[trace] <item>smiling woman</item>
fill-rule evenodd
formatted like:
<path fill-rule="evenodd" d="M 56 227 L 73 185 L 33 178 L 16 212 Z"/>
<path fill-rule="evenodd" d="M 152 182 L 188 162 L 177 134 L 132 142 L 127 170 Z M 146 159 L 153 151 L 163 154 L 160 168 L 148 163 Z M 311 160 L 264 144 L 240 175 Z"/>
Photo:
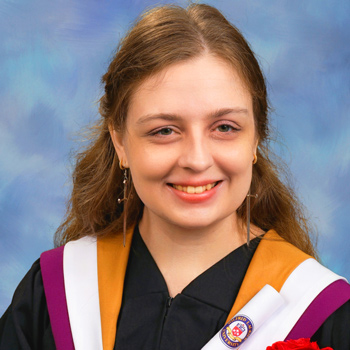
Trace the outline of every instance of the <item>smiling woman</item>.
<path fill-rule="evenodd" d="M 145 80 L 134 94 L 129 106 L 125 132 L 121 134 L 111 129 L 112 138 L 118 157 L 125 167 L 130 168 L 136 192 L 144 205 L 142 217 L 139 226 L 143 239 L 150 250 L 165 279 L 171 296 L 175 296 L 197 276 L 233 250 L 243 244 L 245 237 L 242 233 L 242 223 L 237 216 L 237 210 L 245 199 L 251 183 L 253 160 L 257 150 L 257 136 L 255 132 L 252 99 L 247 89 L 231 66 L 214 56 L 207 54 L 192 60 L 175 64 Z M 189 270 L 187 259 L 180 258 L 183 253 L 174 247 L 174 242 L 194 241 L 202 247 L 200 254 L 205 255 L 205 259 L 194 259 L 196 253 L 192 254 L 191 260 L 193 268 Z M 176 271 L 172 271 L 173 260 L 179 260 Z M 257 234 L 264 232 L 255 228 Z M 162 246 L 161 252 L 155 247 Z M 171 251 L 173 258 L 168 260 Z M 212 243 L 217 247 L 212 250 Z"/>
<path fill-rule="evenodd" d="M 180 349 L 218 349 L 222 348 L 263 349 L 277 341 L 310 337 L 322 346 L 331 346 L 335 349 L 349 349 L 350 287 L 345 281 L 316 262 L 307 222 L 300 205 L 292 190 L 280 180 L 280 170 L 271 160 L 268 142 L 268 106 L 264 79 L 255 56 L 239 31 L 214 8 L 206 5 L 193 4 L 186 9 L 174 6 L 163 6 L 144 13 L 122 42 L 103 79 L 105 93 L 100 102 L 101 119 L 95 130 L 90 146 L 78 156 L 73 179 L 73 190 L 66 218 L 56 233 L 57 248 L 42 255 L 18 287 L 11 305 L 0 322 L 1 349 Z"/>

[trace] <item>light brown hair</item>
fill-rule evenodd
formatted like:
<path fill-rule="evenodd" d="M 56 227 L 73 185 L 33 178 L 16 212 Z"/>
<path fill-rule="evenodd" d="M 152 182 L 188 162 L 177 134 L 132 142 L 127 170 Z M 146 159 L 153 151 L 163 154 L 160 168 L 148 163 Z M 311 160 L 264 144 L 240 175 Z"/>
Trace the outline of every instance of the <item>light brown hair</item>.
<path fill-rule="evenodd" d="M 88 235 L 121 234 L 123 217 L 123 206 L 118 204 L 117 199 L 123 195 L 123 174 L 119 167 L 117 156 L 110 137 L 108 126 L 112 126 L 118 132 L 123 133 L 128 112 L 128 105 L 133 91 L 148 77 L 171 65 L 209 53 L 227 61 L 239 75 L 251 93 L 256 131 L 259 139 L 258 154 L 258 161 L 253 167 L 251 192 L 259 196 L 251 202 L 251 222 L 264 230 L 275 229 L 282 237 L 308 254 L 315 256 L 315 251 L 309 237 L 310 230 L 302 206 L 296 197 L 291 187 L 281 181 L 283 169 L 272 162 L 269 147 L 268 113 L 269 109 L 265 81 L 258 63 L 248 44 L 238 29 L 228 22 L 224 16 L 215 8 L 202 4 L 192 4 L 186 9 L 177 6 L 167 5 L 155 8 L 143 14 L 121 42 L 106 74 L 101 78 L 106 92 L 100 100 L 101 121 L 95 127 L 90 145 L 78 155 L 73 177 L 73 188 L 65 220 L 56 232 L 55 238 L 58 245 Z M 128 205 L 128 225 L 135 225 L 142 215 L 143 205 L 132 186 L 129 196 Z M 237 211 L 242 220 L 246 220 L 246 200 Z"/>

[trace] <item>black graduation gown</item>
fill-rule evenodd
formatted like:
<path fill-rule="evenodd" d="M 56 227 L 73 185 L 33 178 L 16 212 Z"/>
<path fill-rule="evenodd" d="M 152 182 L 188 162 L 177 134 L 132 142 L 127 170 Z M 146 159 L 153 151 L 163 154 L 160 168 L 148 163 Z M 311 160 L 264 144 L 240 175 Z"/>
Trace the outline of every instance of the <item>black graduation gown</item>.
<path fill-rule="evenodd" d="M 221 260 L 191 282 L 182 292 L 172 299 L 169 296 L 165 282 L 157 266 L 136 228 L 129 259 L 121 310 L 118 320 L 118 329 L 115 348 L 119 350 L 142 349 L 157 350 L 164 349 L 199 350 L 222 328 L 234 302 L 251 259 L 258 244 L 258 239 L 253 240 L 249 248 L 245 245 L 237 249 Z M 50 350 L 55 348 L 43 287 L 39 260 L 37 260 L 19 285 L 14 295 L 11 305 L 0 320 L 0 350 L 36 350 L 41 349 Z M 327 319 L 311 340 L 318 342 L 320 348 L 329 346 L 336 350 L 350 350 L 350 302 L 347 302 Z"/>

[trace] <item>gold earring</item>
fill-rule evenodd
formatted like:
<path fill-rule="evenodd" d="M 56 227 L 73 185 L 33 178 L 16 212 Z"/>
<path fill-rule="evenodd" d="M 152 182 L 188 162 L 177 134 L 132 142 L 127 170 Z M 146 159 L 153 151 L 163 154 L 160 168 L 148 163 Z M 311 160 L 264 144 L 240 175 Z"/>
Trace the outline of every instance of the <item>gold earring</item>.
<path fill-rule="evenodd" d="M 121 170 L 124 170 L 123 189 L 123 198 L 118 198 L 118 202 L 120 205 L 123 201 L 124 202 L 123 215 L 123 245 L 125 248 L 126 242 L 126 236 L 127 216 L 127 203 L 128 197 L 127 199 L 128 183 L 128 169 L 124 167 L 121 160 L 119 162 L 119 166 Z"/>
<path fill-rule="evenodd" d="M 247 245 L 249 248 L 250 240 L 250 199 L 251 197 L 256 198 L 258 198 L 258 194 L 252 195 L 250 193 L 250 187 L 247 196 L 247 201 L 246 205 L 247 211 L 246 215 L 247 217 Z"/>
<path fill-rule="evenodd" d="M 127 168 L 125 167 L 124 166 L 122 160 L 119 160 L 119 166 L 121 170 L 123 170 Z"/>
<path fill-rule="evenodd" d="M 256 164 L 257 162 L 257 156 L 258 155 L 254 154 L 253 164 Z"/>

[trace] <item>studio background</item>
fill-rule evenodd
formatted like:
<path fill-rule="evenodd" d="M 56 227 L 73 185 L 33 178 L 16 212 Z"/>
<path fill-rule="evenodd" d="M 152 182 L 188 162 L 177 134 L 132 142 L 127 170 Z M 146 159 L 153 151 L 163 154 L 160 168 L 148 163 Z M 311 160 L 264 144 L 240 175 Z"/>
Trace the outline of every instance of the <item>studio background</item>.
<path fill-rule="evenodd" d="M 70 174 L 72 167 L 71 152 L 79 147 L 85 137 L 77 132 L 97 118 L 97 101 L 101 94 L 100 78 L 105 72 L 119 40 L 144 8 L 158 3 L 150 0 L 100 0 L 20 1 L 0 0 L 0 315 L 4 312 L 17 285 L 40 253 L 53 247 L 53 235 L 65 212 L 65 203 L 71 188 Z M 348 234 L 350 223 L 350 46 L 349 1 L 315 0 L 296 1 L 292 0 L 278 1 L 213 0 L 205 2 L 219 8 L 242 32 L 258 56 L 267 79 L 272 107 L 271 120 L 279 140 L 273 147 L 289 166 L 294 177 L 294 185 L 318 230 L 318 246 L 322 262 L 336 272 L 350 278 L 350 252 Z M 185 6 L 188 1 L 171 1 Z"/>

